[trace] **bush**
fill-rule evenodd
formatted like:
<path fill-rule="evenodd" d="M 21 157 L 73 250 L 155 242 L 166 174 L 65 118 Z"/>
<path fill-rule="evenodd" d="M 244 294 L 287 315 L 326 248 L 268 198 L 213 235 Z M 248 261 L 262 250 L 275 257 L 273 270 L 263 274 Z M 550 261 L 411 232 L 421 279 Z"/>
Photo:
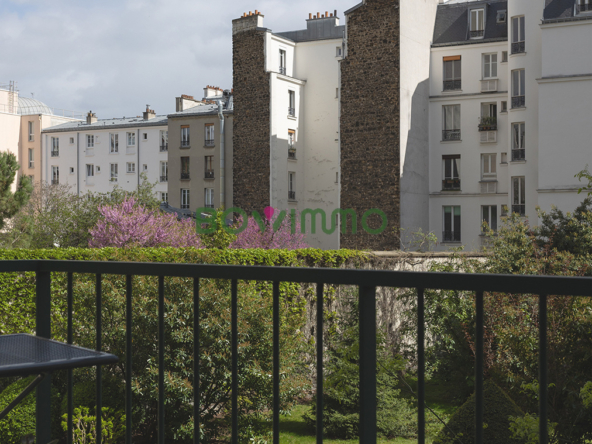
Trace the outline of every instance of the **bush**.
<path fill-rule="evenodd" d="M 523 412 L 509 396 L 490 379 L 484 382 L 484 408 L 483 419 L 484 424 L 483 439 L 489 444 L 522 444 L 520 440 L 513 439 L 510 430 L 510 416 L 524 416 Z M 466 444 L 475 442 L 475 395 L 473 394 L 451 417 L 447 425 L 434 440 L 434 444 Z"/>
<path fill-rule="evenodd" d="M 35 434 L 35 426 L 36 422 L 35 417 L 36 404 L 35 399 L 35 392 L 33 391 L 16 406 L 0 423 L 0 442 L 3 444 L 21 444 L 21 438 L 30 434 Z M 0 395 L 0 411 L 2 410 L 20 394 L 36 377 L 29 377 L 20 380 L 7 387 Z"/>

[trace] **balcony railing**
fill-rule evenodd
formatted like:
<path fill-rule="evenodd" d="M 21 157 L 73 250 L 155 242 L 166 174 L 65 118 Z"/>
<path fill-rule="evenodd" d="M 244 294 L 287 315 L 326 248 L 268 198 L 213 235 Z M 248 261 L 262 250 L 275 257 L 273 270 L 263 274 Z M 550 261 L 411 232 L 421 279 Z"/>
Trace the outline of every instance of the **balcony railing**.
<path fill-rule="evenodd" d="M 160 176 L 160 180 L 161 184 L 163 182 L 168 182 L 168 175 L 163 175 L 165 176 Z"/>
<path fill-rule="evenodd" d="M 189 139 L 185 140 L 182 140 L 181 143 L 181 148 L 188 148 L 190 147 L 190 143 Z"/>
<path fill-rule="evenodd" d="M 186 339 L 193 342 L 195 355 L 199 356 L 201 316 L 197 315 L 200 301 L 199 288 L 203 279 L 221 279 L 230 281 L 230 339 L 228 347 L 232 362 L 230 372 L 231 426 L 229 436 L 231 444 L 238 444 L 239 412 L 239 366 L 238 362 L 239 338 L 238 281 L 271 282 L 273 306 L 270 322 L 273 327 L 271 383 L 273 396 L 272 418 L 273 424 L 273 442 L 279 442 L 280 396 L 280 282 L 316 284 L 316 418 L 317 424 L 323 424 L 324 363 L 323 354 L 325 346 L 322 333 L 326 327 L 324 298 L 325 284 L 358 286 L 359 302 L 359 339 L 360 410 L 359 443 L 377 443 L 377 381 L 376 339 L 377 319 L 377 287 L 415 289 L 417 308 L 417 374 L 418 444 L 426 444 L 425 424 L 425 288 L 471 292 L 475 299 L 475 412 L 476 444 L 483 444 L 484 324 L 484 293 L 539 294 L 538 320 L 539 380 L 538 388 L 539 406 L 539 443 L 548 444 L 548 326 L 547 295 L 592 297 L 592 277 L 578 277 L 415 272 L 284 267 L 80 261 L 31 260 L 27 261 L 0 261 L 0 274 L 10 273 L 23 275 L 27 272 L 34 276 L 36 336 L 52 338 L 52 299 L 65 297 L 67 342 L 72 345 L 75 316 L 73 275 L 88 274 L 95 276 L 95 304 L 97 316 L 91 321 L 96 332 L 96 350 L 103 350 L 102 282 L 108 276 L 126 276 L 122 294 L 127 312 L 123 328 L 125 354 L 121 357 L 125 370 L 125 444 L 131 444 L 134 433 L 132 418 L 134 398 L 132 394 L 134 345 L 132 309 L 135 298 L 133 283 L 138 276 L 152 276 L 158 278 L 158 319 L 155 334 L 157 341 L 153 357 L 156 372 L 157 414 L 155 418 L 155 444 L 164 444 L 167 437 L 165 433 L 165 378 L 166 374 L 165 319 L 165 277 L 173 276 L 192 280 L 194 307 L 190 336 Z M 36 425 L 36 442 L 47 443 L 51 441 L 52 385 L 50 375 L 37 386 Z M 97 366 L 96 409 L 102 411 L 103 403 L 102 366 Z M 66 409 L 67 441 L 72 442 L 74 404 L 68 401 Z M 200 359 L 191 358 L 186 374 L 192 374 L 199 387 Z M 66 398 L 71 400 L 74 392 L 73 373 L 67 370 Z M 196 413 L 202 408 L 199 390 L 188 392 Z M 52 274 L 64 273 L 67 280 L 61 289 L 58 280 L 52 281 Z M 200 414 L 192 418 L 194 430 L 200 430 Z M 102 443 L 102 427 L 97 427 L 95 443 Z M 455 232 L 444 232 L 443 238 L 453 237 Z M 324 441 L 321 433 L 317 442 Z M 200 442 L 198 433 L 194 442 Z"/>
<path fill-rule="evenodd" d="M 521 216 L 525 216 L 525 205 L 512 205 L 512 212 L 517 214 Z"/>
<path fill-rule="evenodd" d="M 578 3 L 576 6 L 576 13 L 589 12 L 591 12 L 592 10 L 592 3 L 585 3 L 581 2 L 583 3 Z"/>
<path fill-rule="evenodd" d="M 213 139 L 206 139 L 205 142 L 205 146 L 208 147 L 214 147 L 215 145 L 215 140 Z"/>
<path fill-rule="evenodd" d="M 446 179 L 442 180 L 442 190 L 460 190 L 461 188 L 461 182 L 459 178 L 449 178 L 451 179 Z"/>
<path fill-rule="evenodd" d="M 288 158 L 291 159 L 296 159 L 296 149 L 294 148 L 289 148 L 288 151 Z"/>
<path fill-rule="evenodd" d="M 52 179 L 51 182 L 52 185 L 58 185 L 59 183 L 59 179 Z"/>
<path fill-rule="evenodd" d="M 525 149 L 513 149 L 511 150 L 512 156 L 512 161 L 516 161 L 525 160 Z"/>
<path fill-rule="evenodd" d="M 443 83 L 443 91 L 461 90 L 462 83 L 461 80 L 445 80 Z"/>
<path fill-rule="evenodd" d="M 483 37 L 484 35 L 484 30 L 473 30 L 471 31 L 470 32 L 470 38 L 476 38 Z"/>
<path fill-rule="evenodd" d="M 295 115 L 295 108 L 289 107 L 288 110 L 288 115 L 292 117 L 296 116 Z"/>
<path fill-rule="evenodd" d="M 460 129 L 453 129 L 451 130 L 443 130 L 442 133 L 442 140 L 445 141 L 457 141 L 461 140 L 461 133 Z"/>
<path fill-rule="evenodd" d="M 168 142 L 167 144 L 161 145 L 160 146 L 160 152 L 167 152 L 168 150 Z"/>
<path fill-rule="evenodd" d="M 207 203 L 203 206 L 206 208 L 214 208 L 214 204 Z"/>
<path fill-rule="evenodd" d="M 204 178 L 207 179 L 214 179 L 214 170 L 205 170 L 205 174 Z"/>
<path fill-rule="evenodd" d="M 512 99 L 512 109 L 520 108 L 524 108 L 525 106 L 525 96 L 513 96 Z"/>
<path fill-rule="evenodd" d="M 51 157 L 59 157 L 59 150 L 53 150 L 52 148 L 51 153 Z"/>
<path fill-rule="evenodd" d="M 190 205 L 188 204 L 181 204 L 181 209 L 190 209 Z"/>
<path fill-rule="evenodd" d="M 497 129 L 497 118 L 495 117 L 482 117 L 478 126 L 480 132 L 481 131 L 496 131 Z"/>
<path fill-rule="evenodd" d="M 180 177 L 181 180 L 189 180 L 190 178 L 190 173 L 186 172 L 181 172 Z"/>
<path fill-rule="evenodd" d="M 525 51 L 525 42 L 523 41 L 521 42 L 516 42 L 511 44 L 511 53 L 513 54 L 524 53 Z"/>
<path fill-rule="evenodd" d="M 460 232 L 459 230 L 456 230 L 452 231 L 443 231 L 442 238 L 442 242 L 460 242 L 461 240 Z"/>
<path fill-rule="evenodd" d="M 291 201 L 295 201 L 296 199 L 296 192 L 294 191 L 288 191 L 288 200 Z"/>
<path fill-rule="evenodd" d="M 283 75 L 286 75 L 286 67 L 284 67 L 280 66 L 279 69 L 279 73 Z"/>

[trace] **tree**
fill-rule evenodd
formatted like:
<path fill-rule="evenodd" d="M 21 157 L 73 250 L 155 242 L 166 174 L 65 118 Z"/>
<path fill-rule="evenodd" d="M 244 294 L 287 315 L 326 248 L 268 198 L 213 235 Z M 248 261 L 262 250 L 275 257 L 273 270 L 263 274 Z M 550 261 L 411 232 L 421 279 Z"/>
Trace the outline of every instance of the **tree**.
<path fill-rule="evenodd" d="M 251 248 L 268 249 L 300 249 L 309 247 L 305 241 L 305 234 L 301 233 L 301 228 L 299 218 L 297 215 L 294 222 L 294 230 L 292 230 L 292 221 L 291 216 L 287 216 L 278 222 L 278 217 L 282 214 L 275 209 L 271 217 L 262 221 L 261 227 L 253 217 L 248 218 L 246 229 L 238 234 L 236 240 L 230 244 L 230 248 L 238 248 L 247 249 Z M 243 217 L 239 216 L 236 227 L 241 227 L 243 224 Z"/>
<path fill-rule="evenodd" d="M 21 176 L 15 191 L 11 192 L 15 179 L 15 175 L 18 171 L 20 167 L 14 154 L 7 152 L 0 152 L 0 229 L 4 228 L 6 219 L 13 217 L 29 200 L 32 190 L 31 180 L 25 176 Z"/>

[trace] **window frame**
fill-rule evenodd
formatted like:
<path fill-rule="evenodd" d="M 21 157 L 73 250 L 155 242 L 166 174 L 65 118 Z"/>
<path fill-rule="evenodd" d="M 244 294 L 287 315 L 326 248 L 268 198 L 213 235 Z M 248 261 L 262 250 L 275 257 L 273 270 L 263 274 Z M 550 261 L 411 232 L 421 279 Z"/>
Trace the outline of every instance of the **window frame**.
<path fill-rule="evenodd" d="M 162 192 L 160 193 L 161 195 L 161 202 L 168 202 L 168 192 Z"/>
<path fill-rule="evenodd" d="M 34 167 L 34 148 L 29 148 L 28 151 L 28 167 L 29 169 L 33 169 Z"/>
<path fill-rule="evenodd" d="M 95 139 L 93 134 L 87 134 L 86 137 L 86 147 L 89 148 L 94 148 L 94 143 Z"/>
<path fill-rule="evenodd" d="M 462 214 L 460 205 L 442 205 L 442 231 L 443 233 L 442 238 L 442 242 L 461 242 Z M 447 208 L 450 208 L 450 230 L 446 230 L 447 225 L 446 216 L 447 212 L 446 211 Z M 449 232 L 453 234 L 452 239 L 445 239 L 445 232 Z M 458 209 L 458 220 L 456 221 L 457 214 L 456 213 L 456 209 Z M 458 238 L 456 237 L 456 233 L 458 233 Z"/>
<path fill-rule="evenodd" d="M 295 94 L 295 90 L 288 90 L 289 95 L 289 99 L 288 116 L 291 117 L 296 117 L 296 105 Z"/>
<path fill-rule="evenodd" d="M 497 205 L 481 205 L 481 228 L 483 233 L 487 232 L 486 231 L 482 223 L 486 222 L 488 226 L 492 231 L 497 232 L 498 226 L 498 216 Z"/>
<path fill-rule="evenodd" d="M 118 182 L 118 163 L 110 163 L 110 182 L 114 182 L 114 183 Z"/>
<path fill-rule="evenodd" d="M 28 121 L 28 140 L 29 142 L 33 142 L 34 140 L 34 122 L 32 121 Z"/>
<path fill-rule="evenodd" d="M 462 56 L 457 55 L 455 56 L 447 56 L 443 57 L 442 70 L 443 68 L 443 91 L 457 91 L 462 90 Z M 451 75 L 448 77 L 447 68 L 449 65 L 450 67 Z"/>
<path fill-rule="evenodd" d="M 460 176 L 461 166 L 461 155 L 442 155 L 442 190 L 451 191 L 457 191 L 461 189 L 461 180 Z"/>
<path fill-rule="evenodd" d="M 525 17 L 526 16 L 522 15 L 512 17 L 511 43 L 520 43 L 525 42 Z M 516 26 L 517 23 L 517 28 Z"/>
<path fill-rule="evenodd" d="M 279 70 L 280 74 L 286 75 L 287 73 L 287 52 L 285 49 L 281 48 L 279 50 Z"/>
<path fill-rule="evenodd" d="M 484 39 L 484 34 L 486 21 L 485 16 L 485 8 L 476 8 L 470 10 L 469 19 L 469 35 L 470 39 Z M 476 16 L 475 27 L 473 27 L 473 17 Z M 479 33 L 481 34 L 472 35 L 472 33 Z"/>
<path fill-rule="evenodd" d="M 168 182 L 168 161 L 160 161 L 160 182 Z M 164 177 L 164 181 L 163 179 Z"/>
<path fill-rule="evenodd" d="M 110 154 L 115 154 L 119 153 L 118 133 L 110 133 L 109 137 L 110 143 Z"/>
<path fill-rule="evenodd" d="M 188 156 L 182 156 L 181 159 L 181 177 L 183 178 L 184 173 L 186 176 L 186 178 L 181 180 L 189 180 L 190 178 L 190 157 Z"/>
<path fill-rule="evenodd" d="M 136 145 L 136 133 L 134 132 L 126 132 L 126 146 L 129 147 L 135 147 Z M 132 143 L 129 142 L 131 141 Z"/>
<path fill-rule="evenodd" d="M 126 174 L 135 174 L 136 172 L 135 162 L 126 162 Z"/>
<path fill-rule="evenodd" d="M 525 207 L 525 176 L 512 176 L 511 180 L 512 192 L 511 198 L 512 198 L 512 210 L 513 214 L 516 206 Z M 523 216 L 526 213 L 518 213 Z"/>
<path fill-rule="evenodd" d="M 461 140 L 461 104 L 451 104 L 449 105 L 442 105 L 442 141 L 457 141 Z M 447 109 L 452 108 L 451 114 L 451 118 L 452 124 L 448 126 Z M 453 136 L 448 136 L 449 133 Z M 456 111 L 458 108 L 458 112 Z"/>
<path fill-rule="evenodd" d="M 95 173 L 94 164 L 86 164 L 86 176 L 87 178 L 92 177 L 94 177 Z"/>
<path fill-rule="evenodd" d="M 190 147 L 190 126 L 188 125 L 182 125 L 180 129 L 181 129 L 181 147 L 185 148 Z"/>
<path fill-rule="evenodd" d="M 482 80 L 498 79 L 498 52 L 492 53 L 482 53 Z M 489 65 L 489 69 L 490 75 L 486 77 L 486 66 Z M 487 56 L 490 62 L 486 63 L 486 60 Z M 492 76 L 493 72 L 495 66 L 495 75 Z M 495 61 L 492 61 L 493 57 L 495 57 Z"/>
<path fill-rule="evenodd" d="M 481 153 L 481 179 L 484 181 L 493 181 L 493 180 L 497 181 L 497 153 Z M 486 161 L 485 161 L 487 157 L 487 165 L 489 166 L 488 171 L 485 171 Z"/>
<path fill-rule="evenodd" d="M 180 203 L 181 209 L 190 209 L 190 189 L 186 188 L 181 188 L 180 191 L 181 195 L 181 199 Z"/>
<path fill-rule="evenodd" d="M 215 189 L 213 188 L 204 188 L 204 206 L 207 208 L 214 208 L 215 203 L 214 196 Z"/>
<path fill-rule="evenodd" d="M 51 169 L 52 179 L 52 184 L 59 184 L 59 166 L 52 165 Z"/>
<path fill-rule="evenodd" d="M 209 146 L 214 144 L 215 138 L 215 124 L 213 123 L 205 123 L 204 126 L 204 138 L 206 146 Z"/>

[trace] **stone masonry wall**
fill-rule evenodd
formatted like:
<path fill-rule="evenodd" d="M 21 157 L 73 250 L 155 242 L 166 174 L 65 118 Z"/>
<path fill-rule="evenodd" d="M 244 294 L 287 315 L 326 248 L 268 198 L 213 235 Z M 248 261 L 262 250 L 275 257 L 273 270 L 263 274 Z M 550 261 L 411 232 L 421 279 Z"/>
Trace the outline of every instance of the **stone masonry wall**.
<path fill-rule="evenodd" d="M 341 115 L 340 122 L 341 144 L 341 209 L 355 209 L 358 216 L 358 232 L 354 235 L 348 227 L 348 234 L 341 234 L 341 248 L 368 249 L 382 251 L 399 249 L 400 205 L 400 157 L 399 110 L 399 0 L 367 0 L 365 4 L 349 14 L 347 20 L 347 56 L 341 63 Z M 361 229 L 360 221 L 364 212 L 375 207 L 385 212 L 388 219 L 387 229 L 380 235 L 370 235 Z M 372 228 L 379 227 L 378 218 L 369 220 Z"/>
<path fill-rule="evenodd" d="M 234 99 L 233 148 L 233 205 L 250 213 L 255 209 L 262 214 L 264 208 L 270 203 L 270 83 L 269 74 L 265 70 L 265 31 L 257 30 L 257 16 L 248 16 L 233 21 L 233 77 Z"/>

